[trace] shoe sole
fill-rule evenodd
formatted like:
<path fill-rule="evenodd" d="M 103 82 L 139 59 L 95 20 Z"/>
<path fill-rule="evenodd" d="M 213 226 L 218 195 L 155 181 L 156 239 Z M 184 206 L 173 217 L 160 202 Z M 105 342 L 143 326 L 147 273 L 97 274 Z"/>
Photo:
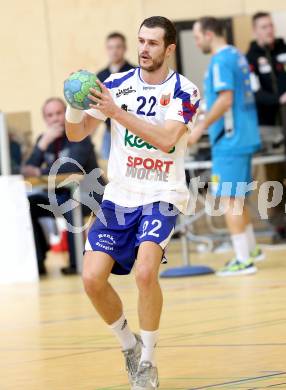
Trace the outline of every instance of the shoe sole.
<path fill-rule="evenodd" d="M 252 267 L 243 270 L 235 271 L 231 271 L 217 272 L 216 275 L 221 277 L 228 276 L 233 276 L 248 275 L 253 274 L 257 272 L 257 268 L 256 267 Z"/>

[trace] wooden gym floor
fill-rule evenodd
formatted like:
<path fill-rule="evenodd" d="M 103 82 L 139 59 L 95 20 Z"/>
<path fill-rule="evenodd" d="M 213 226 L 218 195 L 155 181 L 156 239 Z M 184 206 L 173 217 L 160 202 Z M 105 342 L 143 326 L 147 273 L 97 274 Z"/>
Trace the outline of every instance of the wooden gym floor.
<path fill-rule="evenodd" d="M 286 389 L 286 248 L 265 249 L 268 259 L 258 265 L 259 271 L 256 275 L 231 278 L 220 278 L 213 276 L 182 279 L 162 280 L 165 302 L 161 326 L 161 336 L 158 354 L 161 389 L 167 390 L 184 389 Z M 84 294 L 80 277 L 60 277 L 55 265 L 61 257 L 54 255 L 50 260 L 51 276 L 41 281 L 39 285 L 0 286 L 1 321 L 0 326 L 0 389 L 39 390 L 122 390 L 128 388 L 122 357 L 115 340 L 103 323 L 98 317 Z M 112 277 L 112 282 L 119 292 L 125 304 L 125 312 L 133 329 L 137 331 L 136 302 L 136 292 L 133 275 L 126 277 Z M 227 260 L 230 254 L 192 255 L 194 263 L 205 263 L 217 268 Z M 180 260 L 178 243 L 174 242 L 170 245 L 169 264 L 173 265 Z"/>

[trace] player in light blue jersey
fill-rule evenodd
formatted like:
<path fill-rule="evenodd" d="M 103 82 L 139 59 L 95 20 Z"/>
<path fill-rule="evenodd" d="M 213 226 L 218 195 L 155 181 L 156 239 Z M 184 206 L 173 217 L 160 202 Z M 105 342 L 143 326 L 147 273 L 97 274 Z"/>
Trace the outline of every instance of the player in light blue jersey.
<path fill-rule="evenodd" d="M 247 208 L 244 204 L 245 196 L 249 191 L 248 185 L 251 181 L 251 162 L 252 156 L 260 147 L 260 139 L 254 97 L 251 90 L 249 68 L 246 58 L 233 46 L 227 45 L 224 36 L 222 22 L 212 17 L 204 17 L 195 23 L 193 31 L 196 44 L 204 54 L 212 53 L 212 57 L 205 77 L 204 88 L 207 110 L 206 118 L 196 126 L 189 139 L 190 145 L 198 141 L 204 131 L 208 128 L 212 151 L 212 190 L 215 196 L 220 196 L 227 205 L 225 216 L 227 225 L 230 232 L 235 253 L 235 258 L 228 262 L 222 270 L 217 273 L 221 276 L 236 275 L 255 273 L 256 269 L 254 262 L 263 259 L 263 254 L 257 246 L 253 229 Z M 241 201 L 242 215 L 236 215 L 233 208 Z"/>

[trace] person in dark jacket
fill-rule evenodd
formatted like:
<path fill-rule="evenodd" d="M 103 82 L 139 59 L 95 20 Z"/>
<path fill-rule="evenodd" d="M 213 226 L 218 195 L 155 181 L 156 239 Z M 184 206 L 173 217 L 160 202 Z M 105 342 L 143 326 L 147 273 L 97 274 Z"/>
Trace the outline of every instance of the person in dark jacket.
<path fill-rule="evenodd" d="M 274 125 L 281 124 L 282 120 L 281 113 L 281 109 L 286 106 L 286 44 L 284 40 L 280 38 L 275 38 L 275 31 L 272 19 L 269 13 L 263 12 L 258 12 L 252 17 L 253 29 L 256 40 L 251 42 L 249 49 L 247 53 L 247 58 L 250 65 L 253 90 L 255 94 L 259 120 L 259 125 Z"/>
<path fill-rule="evenodd" d="M 258 113 L 259 126 L 282 126 L 282 136 L 284 136 L 284 144 L 286 148 L 286 42 L 281 38 L 276 38 L 274 25 L 270 14 L 265 12 L 259 12 L 252 16 L 253 29 L 255 41 L 251 42 L 249 49 L 247 53 L 247 58 L 250 65 L 252 89 L 255 93 L 256 104 Z M 284 214 L 282 203 L 271 211 L 270 217 L 274 225 L 276 225 L 278 235 L 282 238 L 286 237 Z M 267 180 L 271 180 L 283 182 L 285 175 L 285 165 L 277 163 L 265 166 Z M 269 131 L 273 130 L 269 127 Z"/>
<path fill-rule="evenodd" d="M 69 142 L 65 134 L 65 114 L 66 106 L 63 100 L 59 98 L 50 98 L 43 104 L 43 117 L 48 129 L 39 137 L 33 150 L 29 158 L 26 163 L 22 168 L 22 174 L 27 177 L 36 177 L 49 174 L 51 168 L 55 161 L 62 157 L 68 157 L 76 162 L 76 163 L 68 162 L 59 165 L 58 174 L 82 172 L 77 163 L 88 173 L 99 166 L 98 165 L 93 145 L 89 137 L 78 143 Z M 39 204 L 49 205 L 48 192 L 40 192 L 29 196 L 32 223 L 34 232 L 36 249 L 39 271 L 40 274 L 45 274 L 46 270 L 44 262 L 49 247 L 47 243 L 39 221 L 39 217 L 54 217 L 52 212 L 39 206 Z M 69 267 L 61 269 L 64 274 L 73 274 L 77 272 L 74 244 L 74 234 L 68 231 L 69 261 Z M 70 191 L 66 188 L 60 188 L 55 190 L 58 205 L 65 203 L 71 198 Z M 67 222 L 73 225 L 71 209 L 65 213 L 64 216 Z M 101 196 L 94 193 L 93 195 L 98 204 L 101 203 Z M 104 180 L 100 178 L 101 185 L 104 185 Z M 89 210 L 83 208 L 85 213 L 88 214 Z"/>
<path fill-rule="evenodd" d="M 126 48 L 126 39 L 124 35 L 118 32 L 113 32 L 107 36 L 106 41 L 106 47 L 107 55 L 109 59 L 109 65 L 104 69 L 98 72 L 97 75 L 98 79 L 102 82 L 106 80 L 112 73 L 125 72 L 135 67 L 128 62 L 125 58 Z M 103 160 L 107 160 L 109 158 L 111 138 L 111 124 L 108 118 L 105 123 L 106 123 L 106 128 L 104 133 L 101 152 L 101 156 Z"/>

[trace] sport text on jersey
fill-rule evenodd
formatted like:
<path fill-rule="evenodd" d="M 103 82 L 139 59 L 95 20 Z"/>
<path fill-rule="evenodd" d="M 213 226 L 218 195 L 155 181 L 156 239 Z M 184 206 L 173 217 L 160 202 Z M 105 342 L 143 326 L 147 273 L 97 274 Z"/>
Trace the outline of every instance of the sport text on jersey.
<path fill-rule="evenodd" d="M 170 168 L 175 162 L 170 160 L 166 161 L 159 159 L 145 158 L 138 157 L 128 156 L 127 162 L 126 177 L 131 177 L 140 180 L 158 181 L 162 181 L 167 182 L 169 176 Z"/>

